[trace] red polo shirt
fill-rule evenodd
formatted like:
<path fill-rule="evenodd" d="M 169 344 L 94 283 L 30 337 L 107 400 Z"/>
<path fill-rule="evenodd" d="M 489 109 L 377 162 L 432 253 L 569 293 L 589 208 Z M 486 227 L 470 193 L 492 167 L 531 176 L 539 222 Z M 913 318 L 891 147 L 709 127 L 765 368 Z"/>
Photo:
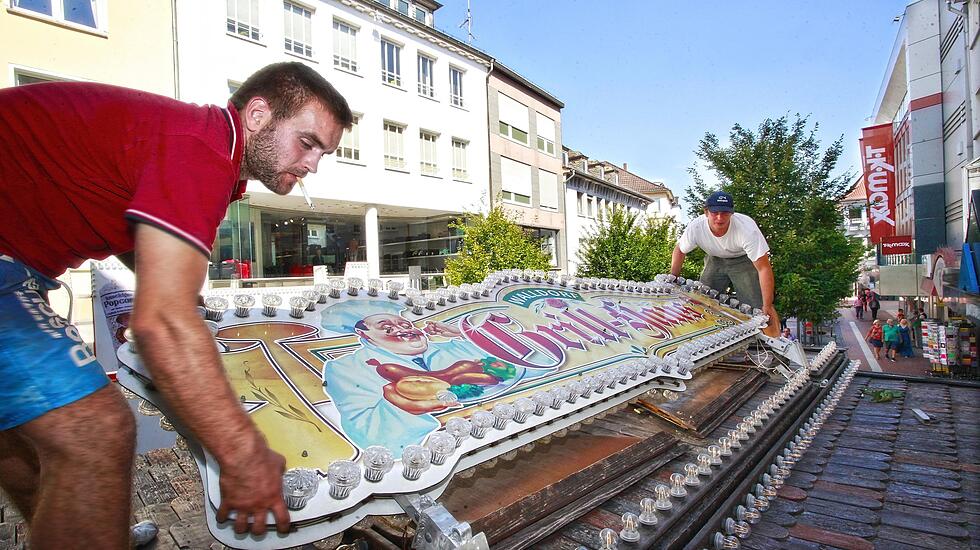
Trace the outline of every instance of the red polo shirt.
<path fill-rule="evenodd" d="M 99 259 L 133 250 L 133 234 L 128 222 L 150 223 L 190 243 L 209 257 L 217 229 L 230 202 L 241 198 L 247 182 L 239 180 L 244 139 L 235 107 L 197 106 L 141 91 L 91 83 L 47 83 L 0 89 L 0 253 L 7 254 L 53 278 L 88 259 Z"/>

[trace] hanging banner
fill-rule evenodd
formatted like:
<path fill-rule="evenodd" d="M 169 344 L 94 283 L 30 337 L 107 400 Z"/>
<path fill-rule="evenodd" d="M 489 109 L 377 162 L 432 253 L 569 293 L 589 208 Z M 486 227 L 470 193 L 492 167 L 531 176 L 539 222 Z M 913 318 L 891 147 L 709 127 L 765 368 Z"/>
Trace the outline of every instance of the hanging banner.
<path fill-rule="evenodd" d="M 883 238 L 894 236 L 896 231 L 895 201 L 896 197 L 896 184 L 893 125 L 887 123 L 862 129 L 862 137 L 860 143 L 864 177 L 869 206 L 871 242 L 875 244 L 881 243 Z"/>

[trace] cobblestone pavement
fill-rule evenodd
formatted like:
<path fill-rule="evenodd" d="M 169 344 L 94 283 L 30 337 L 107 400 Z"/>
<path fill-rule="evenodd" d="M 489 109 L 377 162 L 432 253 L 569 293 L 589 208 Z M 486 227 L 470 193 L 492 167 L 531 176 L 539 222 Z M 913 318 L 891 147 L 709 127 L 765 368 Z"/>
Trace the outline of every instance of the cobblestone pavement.
<path fill-rule="evenodd" d="M 778 497 L 741 545 L 751 550 L 844 549 L 854 550 L 967 549 L 980 547 L 980 437 L 977 420 L 980 409 L 980 389 L 937 383 L 874 379 L 858 375 L 779 493 Z M 860 397 L 861 389 L 891 389 L 905 392 L 903 397 L 886 403 L 872 403 L 869 397 Z M 910 409 L 920 408 L 933 418 L 929 425 L 918 422 Z"/>
<path fill-rule="evenodd" d="M 203 491 L 197 467 L 192 456 L 179 441 L 177 447 L 153 450 L 137 456 L 134 473 L 133 522 L 152 519 L 161 531 L 155 540 L 140 548 L 150 550 L 191 549 L 195 550 L 202 549 L 217 550 L 227 548 L 212 537 L 207 528 L 203 507 Z M 28 532 L 21 516 L 0 491 L 0 550 L 25 549 Z M 302 550 L 321 549 L 335 549 L 340 543 L 340 536 L 304 546 Z"/>

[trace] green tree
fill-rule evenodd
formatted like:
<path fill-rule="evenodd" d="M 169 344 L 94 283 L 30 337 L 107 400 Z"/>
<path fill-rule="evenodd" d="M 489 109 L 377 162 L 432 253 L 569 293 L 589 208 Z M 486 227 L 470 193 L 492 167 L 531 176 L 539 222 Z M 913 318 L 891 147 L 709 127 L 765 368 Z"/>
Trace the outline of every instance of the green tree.
<path fill-rule="evenodd" d="M 755 132 L 737 124 L 731 129 L 728 145 L 722 145 L 714 134 L 706 133 L 695 152 L 698 158 L 717 176 L 722 189 L 733 196 L 737 211 L 755 219 L 769 243 L 776 286 L 776 308 L 782 317 L 795 317 L 817 323 L 832 319 L 839 301 L 850 293 L 864 249 L 859 240 L 846 237 L 840 227 L 836 200 L 846 192 L 853 177 L 850 173 L 831 176 L 843 149 L 843 136 L 823 151 L 816 137 L 817 125 L 810 126 L 808 118 L 797 115 L 792 121 L 788 116 L 764 120 Z M 705 197 L 712 192 L 693 166 L 689 171 L 694 181 L 685 192 L 691 218 L 702 214 Z"/>
<path fill-rule="evenodd" d="M 676 242 L 677 230 L 673 220 L 661 218 L 657 219 L 644 218 L 621 207 L 615 206 L 600 214 L 597 226 L 586 238 L 579 253 L 578 275 L 584 277 L 603 277 L 636 281 L 651 281 L 656 274 L 668 272 L 673 248 Z M 695 261 L 685 263 L 686 274 L 696 273 L 699 267 Z"/>
<path fill-rule="evenodd" d="M 459 255 L 447 261 L 445 271 L 448 284 L 474 283 L 482 281 L 486 275 L 493 271 L 505 269 L 525 269 L 546 270 L 551 267 L 549 254 L 543 250 L 539 241 L 526 233 L 500 206 L 495 206 L 486 214 L 468 214 L 464 218 L 450 223 L 450 227 L 462 233 L 462 240 Z"/>

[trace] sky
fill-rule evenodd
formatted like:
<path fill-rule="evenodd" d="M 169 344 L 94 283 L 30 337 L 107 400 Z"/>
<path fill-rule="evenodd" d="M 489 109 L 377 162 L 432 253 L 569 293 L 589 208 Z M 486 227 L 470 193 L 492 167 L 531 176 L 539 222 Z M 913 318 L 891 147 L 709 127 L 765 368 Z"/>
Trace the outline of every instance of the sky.
<path fill-rule="evenodd" d="M 562 100 L 562 144 L 594 158 L 629 166 L 630 171 L 651 181 L 663 181 L 680 199 L 692 180 L 687 170 L 696 163 L 695 148 L 706 132 L 716 133 L 724 144 L 734 123 L 755 129 L 764 119 L 800 113 L 819 125 L 818 136 L 824 148 L 843 135 L 845 148 L 835 174 L 859 170 L 858 141 L 861 127 L 868 125 L 900 24 L 893 20 L 904 12 L 906 0 L 719 1 L 637 0 L 610 1 L 554 0 L 470 0 L 475 45 Z M 466 19 L 467 0 L 441 0 L 445 5 L 434 14 L 437 28 L 466 41 L 466 31 L 457 26 Z M 701 169 L 707 181 L 718 181 Z"/>

